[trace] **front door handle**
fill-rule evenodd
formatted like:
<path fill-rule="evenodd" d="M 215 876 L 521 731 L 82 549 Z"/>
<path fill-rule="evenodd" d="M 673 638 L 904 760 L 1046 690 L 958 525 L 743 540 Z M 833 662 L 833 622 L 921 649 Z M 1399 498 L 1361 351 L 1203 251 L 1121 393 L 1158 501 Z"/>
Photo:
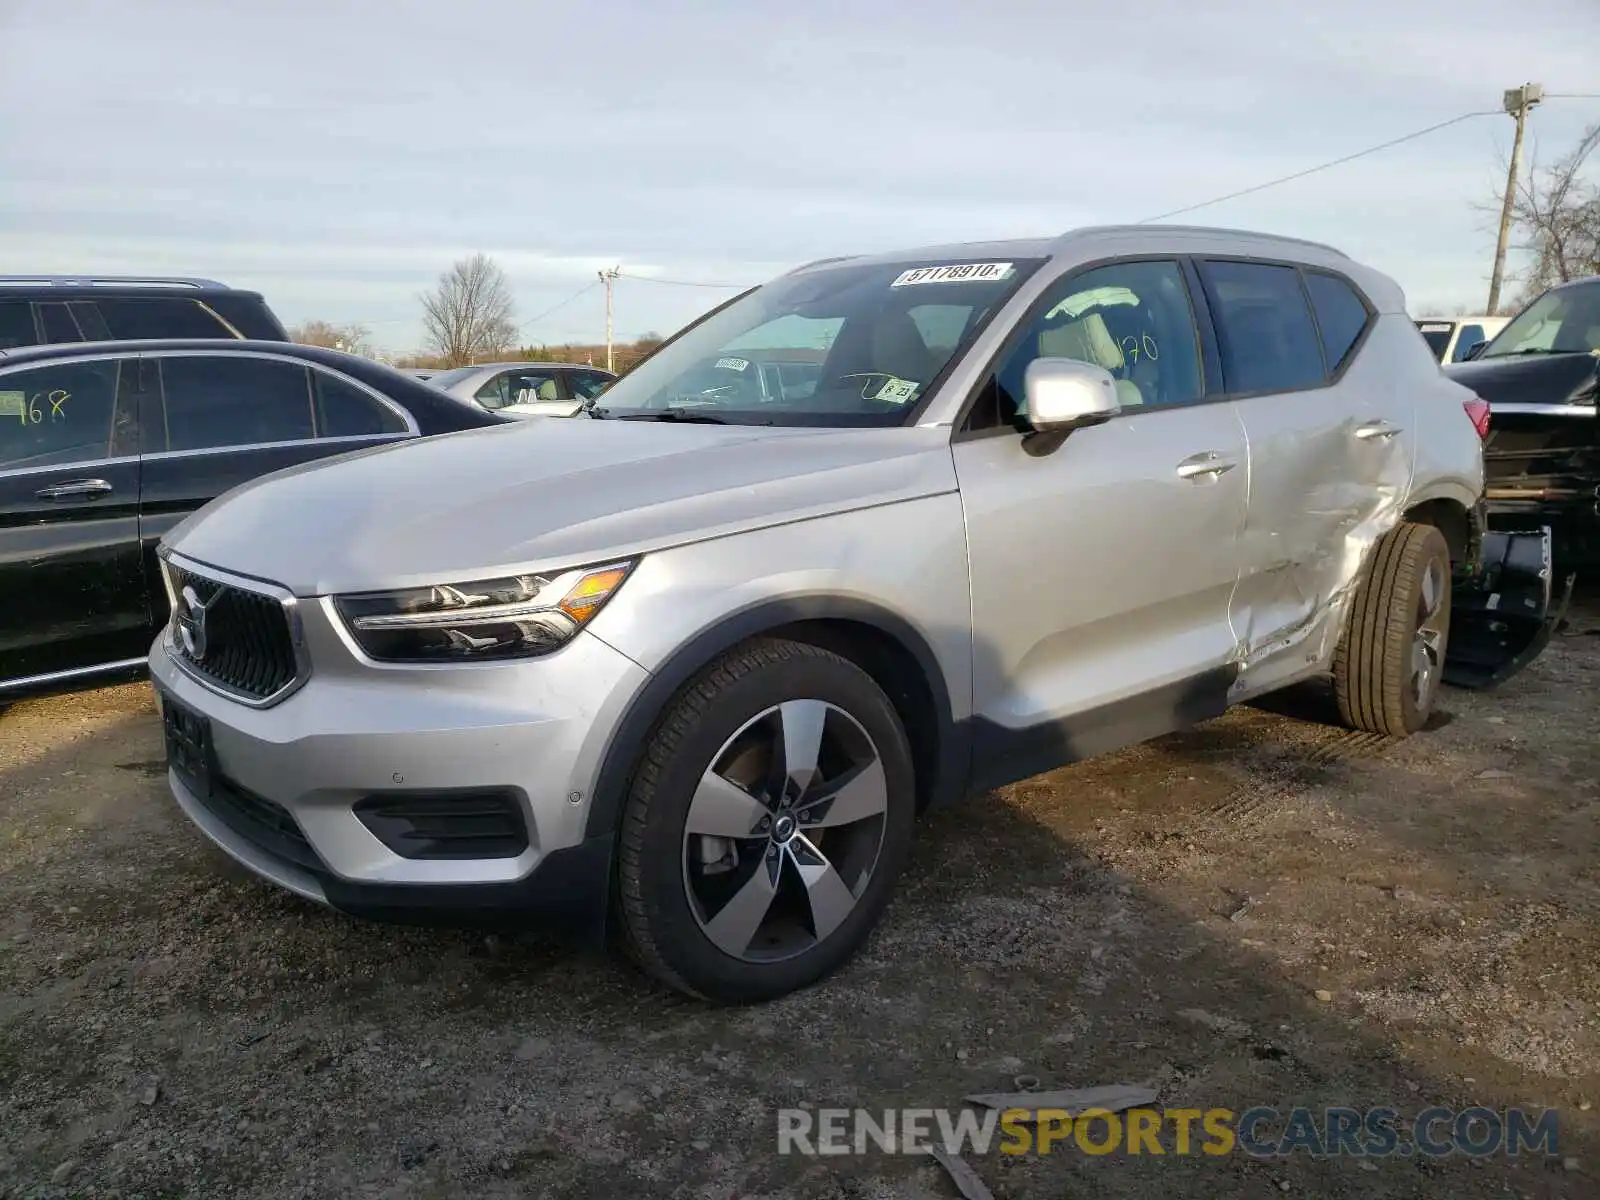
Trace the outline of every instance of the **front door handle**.
<path fill-rule="evenodd" d="M 90 498 L 111 493 L 114 489 L 111 483 L 102 479 L 82 479 L 38 489 L 35 494 L 38 499 Z"/>
<path fill-rule="evenodd" d="M 1207 451 L 1190 456 L 1178 464 L 1176 472 L 1180 478 L 1199 482 L 1214 480 L 1235 467 L 1238 462 L 1213 451 Z"/>
<path fill-rule="evenodd" d="M 1403 430 L 1380 420 L 1361 425 L 1354 432 L 1355 437 L 1363 441 L 1380 440 L 1386 440 L 1399 434 Z"/>

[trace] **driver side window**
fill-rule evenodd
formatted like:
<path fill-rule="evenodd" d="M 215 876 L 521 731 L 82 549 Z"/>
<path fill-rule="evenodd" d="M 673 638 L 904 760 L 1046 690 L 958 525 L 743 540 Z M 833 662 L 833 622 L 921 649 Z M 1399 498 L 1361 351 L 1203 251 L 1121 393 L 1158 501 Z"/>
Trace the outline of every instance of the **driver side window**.
<path fill-rule="evenodd" d="M 1041 357 L 1069 358 L 1098 365 L 1112 374 L 1124 410 L 1177 406 L 1201 400 L 1204 390 L 1197 331 L 1183 271 L 1176 261 L 1140 261 L 1108 264 L 1068 278 L 1054 285 L 1029 319 L 1026 330 L 985 389 L 967 427 L 975 429 L 1013 425 L 1026 415 L 1023 381 L 1028 364 Z"/>

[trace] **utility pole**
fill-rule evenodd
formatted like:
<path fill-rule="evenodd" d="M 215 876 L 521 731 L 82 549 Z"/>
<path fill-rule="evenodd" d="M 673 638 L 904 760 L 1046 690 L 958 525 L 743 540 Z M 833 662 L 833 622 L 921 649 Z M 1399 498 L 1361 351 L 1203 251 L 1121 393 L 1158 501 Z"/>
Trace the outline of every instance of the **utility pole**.
<path fill-rule="evenodd" d="M 1516 125 L 1499 228 L 1496 252 L 1490 286 L 1486 315 L 1497 316 L 1509 238 L 1514 209 L 1526 119 L 1530 110 L 1542 101 L 1544 95 L 1542 85 L 1527 83 L 1518 88 L 1503 92 L 1503 109 L 1515 119 Z"/>
<path fill-rule="evenodd" d="M 620 266 L 615 266 L 611 269 L 598 272 L 598 276 L 605 286 L 606 302 L 606 370 L 614 371 L 613 354 L 613 285 L 620 272 Z"/>

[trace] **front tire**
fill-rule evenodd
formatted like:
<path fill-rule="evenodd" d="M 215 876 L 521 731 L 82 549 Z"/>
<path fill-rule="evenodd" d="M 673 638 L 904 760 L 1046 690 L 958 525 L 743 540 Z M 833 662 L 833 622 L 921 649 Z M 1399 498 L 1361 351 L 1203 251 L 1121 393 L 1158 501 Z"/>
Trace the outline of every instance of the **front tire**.
<path fill-rule="evenodd" d="M 618 904 L 623 947 L 642 968 L 672 987 L 722 1004 L 769 1000 L 823 979 L 853 955 L 880 919 L 908 853 L 915 810 L 914 770 L 906 734 L 890 701 L 867 673 L 839 654 L 805 643 L 764 638 L 731 650 L 690 682 L 661 717 L 642 755 L 623 813 L 618 855 Z"/>
<path fill-rule="evenodd" d="M 1451 567 L 1448 546 L 1440 531 L 1432 526 L 1404 522 L 1377 543 L 1370 567 L 1359 587 L 1334 660 L 1334 685 L 1342 720 L 1351 728 L 1398 738 L 1420 730 L 1430 716 L 1442 680 L 1451 613 Z"/>

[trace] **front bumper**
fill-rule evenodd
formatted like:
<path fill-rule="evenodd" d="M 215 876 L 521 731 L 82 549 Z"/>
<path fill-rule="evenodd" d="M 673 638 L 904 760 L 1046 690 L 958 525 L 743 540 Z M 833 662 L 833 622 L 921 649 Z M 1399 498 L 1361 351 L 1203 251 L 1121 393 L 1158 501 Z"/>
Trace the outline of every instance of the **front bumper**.
<path fill-rule="evenodd" d="M 585 821 L 606 743 L 625 706 L 648 677 L 637 664 L 585 632 L 551 656 L 522 662 L 443 668 L 369 663 L 353 648 L 326 601 L 305 601 L 300 605 L 311 675 L 303 686 L 272 707 L 251 708 L 219 693 L 183 670 L 165 630 L 151 649 L 149 669 L 159 701 L 196 713 L 209 724 L 210 787 L 197 796 L 185 772 L 169 768 L 169 784 L 180 807 L 218 846 L 255 873 L 307 898 L 364 915 L 425 921 L 473 921 L 547 913 L 569 930 L 598 932 L 606 904 L 611 838 L 585 839 Z M 503 857 L 417 857 L 395 852 L 357 814 L 356 805 L 370 797 L 470 793 L 476 789 L 509 797 L 527 830 L 520 852 Z"/>

